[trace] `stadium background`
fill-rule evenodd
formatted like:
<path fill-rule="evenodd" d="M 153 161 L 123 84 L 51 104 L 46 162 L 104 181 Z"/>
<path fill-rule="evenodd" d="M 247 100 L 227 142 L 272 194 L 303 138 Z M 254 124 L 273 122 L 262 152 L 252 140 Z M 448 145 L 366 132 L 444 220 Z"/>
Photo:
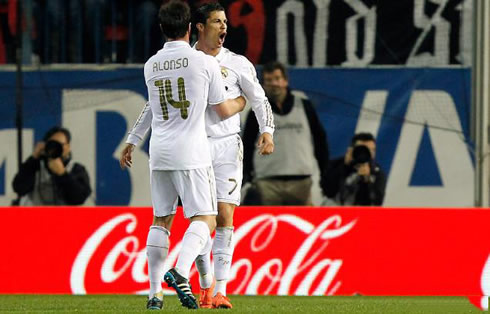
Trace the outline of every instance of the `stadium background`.
<path fill-rule="evenodd" d="M 402 207 L 439 208 L 441 213 L 434 219 L 444 226 L 448 207 L 459 207 L 455 221 L 467 219 L 467 208 L 474 205 L 474 145 L 472 130 L 472 34 L 473 0 L 414 0 L 392 1 L 348 0 L 263 0 L 222 1 L 230 22 L 225 46 L 247 56 L 258 68 L 267 61 L 278 60 L 290 65 L 290 87 L 301 91 L 313 101 L 327 133 L 332 158 L 342 155 L 355 131 L 369 131 L 376 135 L 378 143 L 377 159 L 388 175 L 385 206 L 394 211 Z M 66 125 L 73 133 L 73 151 L 75 158 L 87 167 L 94 192 L 86 205 L 149 206 L 149 178 L 147 166 L 147 141 L 135 153 L 135 164 L 129 172 L 121 172 L 117 161 L 127 132 L 145 102 L 146 94 L 141 64 L 153 51 L 135 45 L 136 25 L 133 16 L 139 1 L 107 1 L 106 9 L 100 8 L 100 20 L 94 21 L 98 35 L 92 46 L 83 38 L 87 31 L 83 26 L 74 30 L 68 26 L 73 22 L 68 13 L 71 3 L 61 1 L 64 16 L 57 34 L 36 27 L 36 23 L 47 18 L 38 1 L 23 1 L 27 18 L 23 25 L 23 158 L 31 154 L 34 143 L 54 124 Z M 7 63 L 0 71 L 1 104 L 0 111 L 0 206 L 8 206 L 15 197 L 10 184 L 17 170 L 16 99 L 16 73 L 14 65 L 15 1 L 2 1 L 0 9 L 1 27 L 0 62 Z M 478 243 L 479 257 L 470 263 L 473 274 L 472 294 L 488 294 L 490 283 L 488 276 L 488 243 Z M 6 215 L 2 237 L 6 237 L 18 224 L 16 215 Z M 461 231 L 477 237 L 460 241 L 475 241 L 486 234 L 475 226 L 465 226 Z M 330 206 L 322 209 L 326 219 L 337 214 L 349 217 L 353 214 Z M 390 236 L 391 229 L 380 223 L 374 236 Z M 4 282 L 0 292 L 61 292 L 57 291 L 17 291 Z M 427 230 L 421 241 L 433 242 L 436 231 Z M 316 189 L 315 205 L 329 204 Z M 40 221 L 47 221 L 58 215 L 47 209 Z M 370 208 L 353 212 L 361 221 Z M 321 222 L 302 216 L 300 208 L 294 214 L 316 224 Z M 57 52 L 47 44 L 51 39 L 59 43 Z M 481 220 L 488 220 L 488 211 L 477 211 Z M 68 209 L 76 216 L 86 214 L 82 209 Z M 29 214 L 31 209 L 14 209 L 18 215 Z M 431 294 L 469 294 L 455 288 L 453 292 Z M 119 207 L 117 215 L 134 209 Z M 396 220 L 387 220 L 386 224 L 404 224 Z M 414 215 L 424 215 L 425 211 L 413 210 Z M 467 254 L 464 244 L 458 254 Z M 194 6 L 200 1 L 189 1 Z M 281 215 L 274 210 L 271 215 Z"/>

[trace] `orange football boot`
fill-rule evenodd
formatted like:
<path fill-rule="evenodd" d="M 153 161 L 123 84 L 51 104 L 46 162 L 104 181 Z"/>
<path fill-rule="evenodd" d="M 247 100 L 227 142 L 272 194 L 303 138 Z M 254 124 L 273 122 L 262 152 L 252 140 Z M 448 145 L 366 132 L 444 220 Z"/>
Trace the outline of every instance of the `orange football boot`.
<path fill-rule="evenodd" d="M 232 309 L 232 305 L 228 297 L 225 296 L 221 293 L 219 291 L 213 299 L 213 307 L 216 308 L 228 309 Z"/>
<path fill-rule="evenodd" d="M 216 283 L 214 279 L 213 280 L 211 287 L 204 289 L 205 288 L 200 288 L 199 299 L 199 307 L 202 308 L 206 308 L 210 309 L 213 308 L 213 298 L 212 296 L 214 291 L 215 283 Z"/>

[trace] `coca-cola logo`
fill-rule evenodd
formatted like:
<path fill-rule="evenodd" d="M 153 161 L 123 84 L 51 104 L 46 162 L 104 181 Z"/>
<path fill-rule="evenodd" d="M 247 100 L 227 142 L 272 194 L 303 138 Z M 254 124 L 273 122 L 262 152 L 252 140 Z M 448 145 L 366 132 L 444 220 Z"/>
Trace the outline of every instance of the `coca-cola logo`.
<path fill-rule="evenodd" d="M 297 235 L 290 229 L 291 235 L 306 236 L 301 245 L 293 250 L 294 254 L 290 260 L 279 252 L 275 255 L 280 258 L 274 258 L 267 261 L 254 272 L 254 258 L 242 258 L 235 261 L 231 270 L 232 278 L 236 279 L 236 274 L 242 268 L 246 269 L 245 275 L 240 279 L 241 283 L 232 293 L 244 293 L 249 295 L 262 294 L 270 294 L 278 283 L 277 294 L 282 295 L 294 294 L 299 295 L 308 295 L 313 282 L 322 271 L 328 269 L 325 275 L 312 294 L 316 295 L 333 294 L 337 290 L 341 283 L 337 281 L 332 288 L 331 284 L 342 264 L 342 259 L 317 259 L 327 247 L 330 240 L 340 237 L 351 229 L 356 221 L 351 222 L 342 226 L 341 216 L 336 215 L 329 217 L 317 226 L 299 217 L 292 215 L 262 215 L 250 220 L 242 225 L 235 233 L 236 247 L 245 236 L 251 234 L 249 248 L 251 252 L 258 253 L 275 249 L 271 244 L 273 239 L 278 240 L 278 225 L 283 222 L 301 232 Z M 298 286 L 294 290 L 291 284 L 296 275 L 307 270 L 307 274 Z M 323 243 L 313 254 L 310 254 L 314 243 L 319 240 Z M 268 281 L 268 286 L 259 291 L 259 287 L 264 281 Z M 328 288 L 332 289 L 327 293 Z"/>
<path fill-rule="evenodd" d="M 316 225 L 298 216 L 286 214 L 278 215 L 264 214 L 243 222 L 235 232 L 235 258 L 231 270 L 230 293 L 296 295 L 333 295 L 342 284 L 336 277 L 343 264 L 343 260 L 339 258 L 326 258 L 326 250 L 332 240 L 341 237 L 354 227 L 356 219 L 344 224 L 340 215 L 332 215 Z M 134 214 L 126 213 L 114 217 L 102 224 L 85 242 L 75 258 L 70 275 L 70 285 L 72 293 L 77 294 L 108 292 L 145 293 L 148 287 L 148 277 L 146 269 L 146 249 L 144 240 L 147 232 L 146 226 L 138 228 L 138 219 Z M 181 241 L 175 245 L 171 245 L 165 267 L 169 268 L 174 265 L 181 247 Z M 191 279 L 196 274 L 194 269 L 191 274 Z M 284 247 L 284 240 L 289 244 Z M 87 282 L 93 283 L 89 288 Z"/>
<path fill-rule="evenodd" d="M 70 286 L 73 294 L 86 294 L 87 292 L 85 285 L 87 270 L 92 260 L 96 254 L 104 254 L 98 250 L 102 243 L 116 227 L 126 222 L 125 230 L 128 236 L 120 239 L 106 255 L 100 269 L 100 281 L 104 283 L 110 283 L 114 282 L 126 272 L 132 264 L 131 272 L 132 278 L 136 283 L 147 282 L 148 277 L 145 271 L 146 265 L 146 255 L 144 250 L 139 249 L 140 245 L 139 239 L 132 234 L 136 228 L 137 224 L 137 217 L 130 213 L 126 213 L 115 217 L 105 223 L 101 226 L 89 237 L 80 250 L 73 264 L 70 276 Z M 115 265 L 117 260 L 121 255 L 126 257 L 123 265 L 116 270 Z M 128 247 L 132 247 L 132 251 L 128 251 Z"/>

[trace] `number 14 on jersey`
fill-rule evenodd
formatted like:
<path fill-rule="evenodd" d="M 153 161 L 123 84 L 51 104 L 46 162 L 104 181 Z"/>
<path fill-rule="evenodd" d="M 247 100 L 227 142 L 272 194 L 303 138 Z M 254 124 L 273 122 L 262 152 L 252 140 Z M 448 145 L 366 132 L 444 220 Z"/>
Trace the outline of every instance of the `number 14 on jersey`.
<path fill-rule="evenodd" d="M 171 82 L 169 79 L 165 80 L 159 80 L 155 81 L 155 86 L 158 87 L 159 91 L 160 104 L 162 109 L 163 119 L 168 121 L 169 117 L 167 105 L 168 103 L 173 107 L 180 110 L 181 117 L 186 120 L 188 116 L 188 112 L 187 108 L 190 106 L 190 102 L 186 99 L 185 84 L 183 77 L 179 77 L 177 81 L 178 89 L 179 100 L 177 101 L 173 99 Z"/>

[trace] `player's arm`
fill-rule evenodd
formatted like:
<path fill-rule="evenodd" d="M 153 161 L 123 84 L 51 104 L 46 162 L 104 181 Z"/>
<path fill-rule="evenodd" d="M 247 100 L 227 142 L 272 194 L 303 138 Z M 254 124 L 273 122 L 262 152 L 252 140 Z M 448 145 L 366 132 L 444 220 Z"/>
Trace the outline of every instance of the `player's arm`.
<path fill-rule="evenodd" d="M 245 108 L 246 102 L 245 98 L 242 96 L 240 96 L 234 99 L 228 99 L 223 102 L 213 106 L 213 108 L 217 113 L 220 117 L 220 118 L 224 120 L 240 112 Z"/>
<path fill-rule="evenodd" d="M 218 62 L 212 57 L 206 56 L 207 60 L 206 64 L 210 80 L 209 81 L 209 85 L 208 102 L 217 113 L 220 118 L 225 119 L 235 114 L 243 109 L 246 103 L 245 98 L 241 96 L 237 97 L 239 98 L 225 100 L 225 89 L 223 80 L 221 75 L 221 71 Z"/>
<path fill-rule="evenodd" d="M 264 133 L 261 133 L 257 142 L 258 151 L 260 155 L 268 155 L 274 152 L 274 146 L 273 137 L 270 133 L 266 132 L 262 132 Z"/>
<path fill-rule="evenodd" d="M 239 81 L 240 87 L 243 93 L 248 99 L 254 113 L 259 126 L 260 135 L 257 143 L 259 155 L 267 155 L 272 153 L 274 149 L 273 134 L 275 128 L 273 115 L 271 106 L 260 83 L 259 83 L 255 69 L 249 61 L 243 57 L 242 62 L 241 69 L 239 72 Z"/>
<path fill-rule="evenodd" d="M 140 143 L 143 139 L 151 126 L 152 116 L 152 112 L 150 106 L 148 101 L 143 108 L 140 114 L 133 127 L 128 134 L 125 147 L 121 153 L 120 160 L 120 165 L 122 170 L 127 167 L 131 167 L 132 163 L 132 154 L 134 147 Z"/>

